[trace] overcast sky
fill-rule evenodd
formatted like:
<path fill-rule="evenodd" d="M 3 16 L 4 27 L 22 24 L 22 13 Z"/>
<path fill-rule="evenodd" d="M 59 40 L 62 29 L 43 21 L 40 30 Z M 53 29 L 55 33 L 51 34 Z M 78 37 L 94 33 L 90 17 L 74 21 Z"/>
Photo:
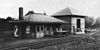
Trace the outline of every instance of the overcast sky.
<path fill-rule="evenodd" d="M 100 17 L 100 0 L 0 0 L 0 17 L 2 17 L 6 18 L 7 16 L 11 16 L 15 18 L 19 17 L 18 16 L 18 9 L 21 5 L 24 9 L 24 14 L 25 14 L 30 10 L 34 10 L 32 11 L 43 13 L 44 11 L 49 15 L 50 15 L 58 11 L 67 7 L 70 7 L 75 9 L 89 16 Z"/>

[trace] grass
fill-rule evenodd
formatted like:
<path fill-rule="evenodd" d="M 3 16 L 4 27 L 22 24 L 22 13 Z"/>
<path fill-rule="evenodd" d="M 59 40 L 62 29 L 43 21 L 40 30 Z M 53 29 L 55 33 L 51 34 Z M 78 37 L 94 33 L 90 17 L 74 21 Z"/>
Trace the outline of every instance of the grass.
<path fill-rule="evenodd" d="M 70 41 L 67 43 L 60 44 L 58 45 L 48 46 L 43 48 L 37 49 L 32 49 L 35 50 L 100 50 L 100 31 L 97 32 L 92 34 L 88 34 L 76 35 L 69 35 L 67 40 L 66 38 L 66 40 Z M 76 39 L 76 41 L 72 41 L 72 39 Z"/>
<path fill-rule="evenodd" d="M 83 35 L 74 35 L 70 36 L 72 35 L 68 36 L 69 40 L 70 41 L 72 42 L 70 42 L 58 45 L 50 46 L 44 48 L 38 49 L 35 50 L 100 50 L 100 31 L 98 32 L 97 32 L 91 35 L 87 34 Z M 76 41 L 71 41 L 73 37 L 74 39 L 76 36 L 77 38 L 76 39 L 78 40 Z M 79 40 L 79 38 L 80 38 L 80 39 Z M 66 38 L 66 40 L 67 40 L 67 39 Z"/>

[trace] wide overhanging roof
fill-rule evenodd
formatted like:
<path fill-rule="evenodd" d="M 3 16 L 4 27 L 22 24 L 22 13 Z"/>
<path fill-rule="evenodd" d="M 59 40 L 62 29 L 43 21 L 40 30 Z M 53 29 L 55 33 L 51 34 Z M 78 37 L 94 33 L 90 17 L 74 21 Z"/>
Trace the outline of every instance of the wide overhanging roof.
<path fill-rule="evenodd" d="M 24 19 L 24 21 L 37 22 L 46 23 L 50 22 L 48 23 L 70 23 L 65 21 L 64 21 L 50 16 L 41 14 L 31 14 L 27 15 L 23 17 Z"/>

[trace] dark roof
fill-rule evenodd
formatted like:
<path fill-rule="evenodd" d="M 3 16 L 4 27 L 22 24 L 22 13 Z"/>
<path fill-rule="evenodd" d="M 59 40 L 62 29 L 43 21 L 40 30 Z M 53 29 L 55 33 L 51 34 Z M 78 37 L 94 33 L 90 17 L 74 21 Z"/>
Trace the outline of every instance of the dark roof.
<path fill-rule="evenodd" d="M 61 10 L 57 12 L 52 15 L 53 16 L 66 15 L 84 15 L 84 14 L 75 9 L 67 7 L 67 8 Z"/>

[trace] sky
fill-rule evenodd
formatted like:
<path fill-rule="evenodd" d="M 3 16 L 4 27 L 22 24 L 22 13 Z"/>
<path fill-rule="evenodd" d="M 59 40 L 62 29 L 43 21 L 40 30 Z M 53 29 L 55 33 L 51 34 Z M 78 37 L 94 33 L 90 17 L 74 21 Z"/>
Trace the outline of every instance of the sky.
<path fill-rule="evenodd" d="M 75 9 L 81 12 L 87 16 L 90 16 L 95 18 L 100 17 L 99 13 L 100 15 L 100 0 L 0 0 L 0 18 L 5 18 L 9 16 L 13 17 L 14 18 L 18 18 L 18 9 L 19 7 L 23 7 L 24 9 L 24 16 L 28 11 L 33 10 L 34 12 L 43 13 L 44 13 L 44 11 L 49 15 L 56 13 L 56 12 L 61 10 L 67 7 L 70 7 Z"/>

